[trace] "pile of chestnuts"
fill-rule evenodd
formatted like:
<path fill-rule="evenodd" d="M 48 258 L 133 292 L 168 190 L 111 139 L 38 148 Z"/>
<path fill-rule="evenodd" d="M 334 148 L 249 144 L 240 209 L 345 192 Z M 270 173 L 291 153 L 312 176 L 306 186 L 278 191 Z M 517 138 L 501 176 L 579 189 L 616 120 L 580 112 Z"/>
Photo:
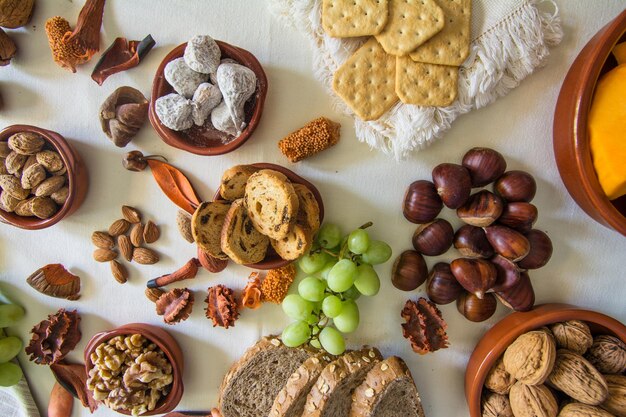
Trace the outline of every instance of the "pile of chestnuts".
<path fill-rule="evenodd" d="M 403 212 L 406 219 L 419 225 L 413 235 L 412 242 L 414 249 L 403 252 L 395 261 L 392 272 L 392 284 L 400 290 L 411 291 L 426 282 L 427 296 L 437 304 L 446 304 L 456 301 L 459 312 L 473 322 L 485 321 L 495 313 L 498 299 L 509 308 L 518 311 L 529 311 L 534 305 L 535 295 L 527 270 L 540 268 L 546 264 L 552 255 L 552 242 L 545 233 L 532 228 L 538 216 L 537 208 L 530 202 L 536 194 L 536 182 L 531 175 L 523 171 L 506 171 L 506 161 L 499 152 L 486 148 L 472 148 L 463 156 L 462 164 L 442 163 L 432 170 L 432 181 L 420 180 L 410 184 L 404 197 Z M 462 256 L 449 263 L 439 262 L 429 271 L 423 256 L 438 256 L 448 251 L 453 245 Z M 456 231 L 448 221 L 438 217 L 444 206 L 456 210 L 457 215 L 465 224 Z M 485 187 L 493 182 L 493 192 L 483 188 L 472 194 L 472 189 Z"/>

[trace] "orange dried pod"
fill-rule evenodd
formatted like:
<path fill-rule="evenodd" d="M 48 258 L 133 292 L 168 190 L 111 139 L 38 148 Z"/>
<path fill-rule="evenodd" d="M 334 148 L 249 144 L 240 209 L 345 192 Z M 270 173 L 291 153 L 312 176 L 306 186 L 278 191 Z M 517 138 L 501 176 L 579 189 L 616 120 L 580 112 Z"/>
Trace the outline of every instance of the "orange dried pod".
<path fill-rule="evenodd" d="M 27 282 L 36 290 L 46 295 L 59 298 L 64 298 L 70 300 L 77 300 L 80 296 L 80 278 L 66 270 L 64 266 L 60 264 L 49 264 L 39 269 L 27 278 Z"/>
<path fill-rule="evenodd" d="M 31 331 L 32 337 L 30 342 L 25 351 L 35 363 L 47 365 L 57 363 L 63 359 L 68 353 L 74 349 L 80 340 L 82 335 L 79 329 L 79 324 L 81 319 L 76 310 L 70 312 L 60 309 L 56 314 L 47 316 L 48 318 L 35 325 Z"/>
<path fill-rule="evenodd" d="M 402 318 L 407 322 L 402 324 L 403 332 L 403 336 L 409 340 L 414 351 L 420 354 L 424 354 L 448 347 L 448 338 L 446 332 L 447 324 L 443 319 L 440 311 L 435 304 L 424 298 L 420 298 L 417 303 L 411 300 L 407 301 L 401 313 Z"/>
<path fill-rule="evenodd" d="M 252 309 L 256 309 L 260 307 L 262 303 L 261 300 L 261 291 L 260 289 L 261 283 L 258 272 L 252 272 L 249 277 L 249 281 L 243 291 L 242 301 L 242 305 L 247 308 Z"/>
<path fill-rule="evenodd" d="M 162 294 L 156 302 L 156 311 L 158 315 L 163 316 L 164 322 L 169 325 L 172 325 L 185 320 L 190 316 L 194 300 L 194 294 L 186 288 L 181 289 L 177 288 Z"/>
<path fill-rule="evenodd" d="M 286 296 L 291 285 L 295 279 L 296 271 L 294 264 L 290 264 L 281 268 L 270 270 L 267 274 L 261 285 L 262 300 L 271 302 L 276 304 L 280 304 Z"/>
<path fill-rule="evenodd" d="M 237 303 L 232 289 L 226 287 L 222 285 L 216 285 L 216 286 L 208 288 L 208 294 L 205 301 L 208 305 L 206 311 L 206 317 L 212 321 L 214 327 L 217 326 L 223 327 L 227 329 L 234 325 L 239 316 Z"/>

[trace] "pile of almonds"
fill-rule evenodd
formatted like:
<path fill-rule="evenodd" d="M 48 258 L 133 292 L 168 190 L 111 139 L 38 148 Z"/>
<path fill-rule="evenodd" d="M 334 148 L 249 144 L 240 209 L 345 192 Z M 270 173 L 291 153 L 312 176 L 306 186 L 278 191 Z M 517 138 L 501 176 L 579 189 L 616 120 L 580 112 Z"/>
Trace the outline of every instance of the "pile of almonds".
<path fill-rule="evenodd" d="M 26 217 L 35 216 L 41 219 L 46 219 L 52 217 L 66 201 L 69 192 L 66 166 L 60 154 L 39 135 L 32 132 L 24 132 L 11 135 L 7 141 L 0 141 L 0 205 L 1 210 Z"/>
<path fill-rule="evenodd" d="M 472 148 L 463 156 L 462 164 L 442 163 L 434 168 L 432 174 L 433 182 L 422 180 L 411 183 L 404 197 L 403 214 L 408 220 L 419 225 L 412 238 L 414 250 L 404 251 L 393 264 L 392 282 L 399 290 L 412 291 L 427 281 L 427 294 L 435 304 L 446 304 L 456 301 L 459 312 L 471 321 L 480 322 L 492 317 L 497 307 L 497 299 L 513 310 L 525 311 L 534 307 L 535 295 L 527 270 L 540 268 L 546 264 L 552 255 L 552 244 L 546 233 L 532 228 L 538 216 L 537 208 L 531 202 L 536 192 L 536 183 L 531 175 L 522 171 L 506 171 L 506 161 L 499 152 L 486 148 Z M 449 263 L 439 262 L 429 272 L 423 255 L 436 256 L 445 254 L 453 245 L 463 256 Z M 455 232 L 451 224 L 443 218 L 437 218 L 444 205 L 455 210 L 457 215 L 465 224 Z M 483 189 L 471 194 L 473 188 L 481 188 L 493 183 L 493 192 Z"/>
<path fill-rule="evenodd" d="M 587 324 L 577 319 L 550 325 L 521 335 L 511 344 L 487 375 L 484 385 L 485 389 L 482 399 L 482 417 L 521 417 L 532 416 L 555 417 L 626 417 L 626 368 L 626 344 L 618 338 L 610 335 L 598 335 L 593 337 Z"/>
<path fill-rule="evenodd" d="M 101 231 L 96 231 L 91 235 L 92 242 L 97 248 L 92 255 L 96 262 L 109 262 L 113 276 L 119 283 L 125 283 L 128 278 L 128 272 L 124 265 L 117 261 L 118 255 L 117 248 L 124 259 L 129 262 L 133 261 L 140 264 L 147 265 L 154 264 L 159 261 L 159 255 L 152 249 L 143 247 L 144 244 L 151 244 L 157 241 L 160 236 L 160 231 L 157 225 L 150 220 L 146 224 L 142 223 L 142 215 L 137 209 L 129 206 L 122 206 L 122 213 L 123 217 L 113 222 L 107 232 Z"/>

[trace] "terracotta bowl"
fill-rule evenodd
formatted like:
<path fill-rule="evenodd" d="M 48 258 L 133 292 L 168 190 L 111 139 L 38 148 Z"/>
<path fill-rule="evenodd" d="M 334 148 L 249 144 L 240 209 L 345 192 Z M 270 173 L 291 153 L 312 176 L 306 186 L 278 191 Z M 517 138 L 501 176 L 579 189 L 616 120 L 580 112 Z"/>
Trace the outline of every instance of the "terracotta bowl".
<path fill-rule="evenodd" d="M 322 223 L 324 216 L 324 208 L 321 195 L 318 190 L 313 184 L 296 174 L 292 171 L 282 166 L 270 163 L 255 163 L 250 165 L 260 169 L 270 169 L 280 172 L 286 176 L 291 182 L 304 185 L 312 192 L 318 204 L 320 212 L 320 224 Z M 265 259 L 258 263 L 244 265 L 248 267 L 259 270 L 266 270 L 279 268 L 289 264 L 293 261 L 284 260 L 278 256 L 270 245 Z M 214 200 L 223 200 L 218 189 L 214 197 Z"/>
<path fill-rule="evenodd" d="M 155 409 L 141 415 L 153 415 L 166 413 L 171 411 L 177 406 L 181 399 L 184 391 L 183 381 L 184 361 L 182 350 L 174 338 L 167 332 L 164 329 L 150 325 L 141 323 L 131 323 L 112 330 L 99 333 L 93 336 L 88 343 L 84 352 L 85 365 L 87 373 L 93 368 L 90 357 L 95 350 L 97 346 L 119 335 L 125 335 L 140 334 L 158 346 L 165 354 L 172 365 L 173 380 L 170 392 L 167 396 L 160 399 Z M 123 410 L 117 410 L 120 414 L 130 415 L 130 412 Z"/>
<path fill-rule="evenodd" d="M 244 108 L 246 119 L 246 127 L 240 135 L 225 144 L 221 141 L 231 136 L 213 128 L 210 121 L 201 127 L 196 126 L 184 131 L 175 131 L 168 128 L 161 123 L 155 111 L 155 103 L 157 99 L 174 91 L 164 77 L 164 68 L 170 61 L 183 56 L 186 43 L 180 45 L 172 50 L 163 60 L 158 68 L 153 82 L 152 95 L 150 102 L 149 118 L 152 125 L 164 142 L 174 147 L 199 155 L 220 155 L 233 151 L 245 143 L 250 137 L 258 125 L 262 114 L 268 87 L 267 77 L 259 61 L 249 52 L 245 50 L 220 41 L 216 41 L 222 53 L 222 59 L 230 58 L 249 68 L 257 75 L 257 86 L 256 91 L 246 103 Z"/>
<path fill-rule="evenodd" d="M 553 143 L 556 161 L 562 179 L 570 194 L 581 208 L 596 221 L 626 236 L 626 196 L 610 202 L 599 183 L 592 160 L 587 125 L 589 111 L 597 80 L 601 75 L 615 66 L 616 62 L 610 53 L 615 44 L 626 40 L 626 10 L 602 29 L 587 43 L 573 63 L 563 83 L 558 99 L 555 111 L 553 130 Z"/>
<path fill-rule="evenodd" d="M 471 417 L 481 417 L 481 396 L 486 375 L 506 349 L 517 337 L 524 333 L 553 323 L 570 320 L 581 320 L 586 322 L 590 327 L 592 334 L 607 334 L 615 336 L 626 343 L 626 326 L 615 319 L 600 313 L 565 304 L 543 304 L 535 307 L 531 312 L 515 312 L 506 317 L 486 332 L 476 346 L 469 360 L 465 376 L 465 392 Z"/>
<path fill-rule="evenodd" d="M 28 125 L 13 125 L 6 128 L 0 132 L 0 141 L 4 141 L 14 134 L 22 132 L 33 132 L 38 134 L 44 138 L 60 155 L 67 169 L 69 193 L 66 201 L 56 214 L 47 219 L 40 219 L 36 217 L 25 217 L 10 213 L 0 210 L 0 221 L 23 229 L 34 230 L 50 227 L 71 214 L 80 207 L 86 196 L 89 182 L 87 169 L 81 157 L 66 139 L 65 139 L 58 133 L 37 127 Z"/>

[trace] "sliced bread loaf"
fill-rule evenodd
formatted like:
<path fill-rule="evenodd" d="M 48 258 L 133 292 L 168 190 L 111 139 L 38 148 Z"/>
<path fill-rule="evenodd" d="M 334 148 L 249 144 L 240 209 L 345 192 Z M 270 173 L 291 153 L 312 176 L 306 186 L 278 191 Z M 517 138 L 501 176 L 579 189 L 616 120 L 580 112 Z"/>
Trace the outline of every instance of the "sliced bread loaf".
<path fill-rule="evenodd" d="M 318 378 L 324 368 L 335 358 L 326 353 L 321 353 L 307 359 L 289 378 L 286 384 L 278 393 L 270 410 L 269 417 L 302 417 L 307 396 L 311 388 Z"/>
<path fill-rule="evenodd" d="M 424 413 L 416 386 L 409 370 L 403 360 L 398 357 L 391 357 L 378 363 L 370 370 L 362 384 L 355 390 L 352 399 L 352 407 L 349 417 L 424 417 Z"/>
<path fill-rule="evenodd" d="M 276 338 L 264 338 L 247 350 L 240 360 L 235 363 L 226 375 L 222 383 L 219 395 L 219 406 L 223 417 L 253 417 L 268 416 L 274 400 L 281 389 L 289 378 L 312 354 L 310 350 L 289 348 L 284 345 Z"/>
<path fill-rule="evenodd" d="M 308 226 L 314 235 L 317 232 L 320 226 L 320 211 L 318 203 L 314 195 L 309 188 L 302 184 L 292 184 L 299 200 L 299 209 L 297 217 L 297 223 Z"/>
<path fill-rule="evenodd" d="M 299 206 L 299 201 L 292 184 L 285 175 L 276 171 L 265 169 L 251 175 L 247 182 L 245 190 L 245 204 L 252 223 L 257 230 L 270 238 L 278 240 L 286 237 L 295 221 Z"/>
<path fill-rule="evenodd" d="M 361 384 L 372 367 L 382 359 L 380 352 L 375 348 L 364 348 L 364 349 L 347 353 L 325 367 L 318 379 L 311 389 L 306 401 L 304 415 L 308 417 L 348 417 L 352 406 L 352 395 L 355 389 Z"/>
<path fill-rule="evenodd" d="M 251 264 L 259 262 L 265 258 L 269 242 L 269 238 L 258 231 L 254 228 L 245 208 L 243 198 L 233 201 L 226 215 L 221 233 L 221 249 L 230 259 L 239 264 Z"/>
<path fill-rule="evenodd" d="M 199 205 L 192 217 L 191 225 L 193 238 L 198 246 L 215 258 L 225 260 L 229 258 L 223 251 L 221 247 L 221 233 L 227 213 L 230 207 L 230 203 L 225 201 L 215 201 L 213 202 L 204 202 Z"/>
<path fill-rule="evenodd" d="M 309 228 L 298 223 L 294 224 L 286 237 L 278 240 L 270 239 L 270 243 L 278 255 L 285 260 L 295 260 L 302 256 L 308 252 L 313 242 L 313 234 Z"/>
<path fill-rule="evenodd" d="M 249 178 L 254 172 L 258 171 L 258 169 L 250 165 L 236 165 L 226 170 L 223 174 L 220 186 L 220 194 L 225 200 L 232 201 L 244 197 L 246 184 Z"/>

